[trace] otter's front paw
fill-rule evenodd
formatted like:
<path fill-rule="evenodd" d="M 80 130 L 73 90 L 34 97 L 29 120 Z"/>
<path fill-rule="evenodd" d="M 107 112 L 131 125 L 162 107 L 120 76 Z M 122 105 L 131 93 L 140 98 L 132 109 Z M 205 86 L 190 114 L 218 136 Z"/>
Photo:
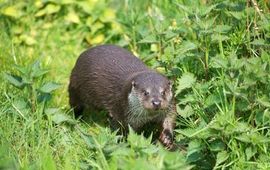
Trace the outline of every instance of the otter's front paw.
<path fill-rule="evenodd" d="M 159 137 L 159 140 L 166 148 L 171 149 L 173 146 L 173 134 L 169 131 L 171 130 L 166 129 L 162 131 Z"/>

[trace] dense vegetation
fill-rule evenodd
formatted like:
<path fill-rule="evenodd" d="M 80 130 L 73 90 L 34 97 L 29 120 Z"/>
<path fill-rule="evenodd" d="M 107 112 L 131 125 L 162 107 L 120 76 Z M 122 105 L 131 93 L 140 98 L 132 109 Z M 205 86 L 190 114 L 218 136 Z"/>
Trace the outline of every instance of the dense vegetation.
<path fill-rule="evenodd" d="M 270 2 L 266 0 L 228 0 L 224 1 L 190 0 L 145 1 L 127 0 L 123 1 L 93 0 L 30 1 L 0 0 L 0 61 L 1 65 L 0 90 L 0 169 L 197 169 L 270 169 L 270 40 Z M 70 72 L 79 54 L 88 47 L 105 43 L 117 44 L 128 49 L 138 56 L 148 65 L 167 75 L 174 83 L 175 97 L 177 101 L 177 117 L 175 133 L 175 141 L 179 147 L 177 151 L 169 152 L 160 145 L 151 143 L 151 139 L 131 132 L 126 140 L 110 131 L 103 113 L 92 114 L 87 122 L 74 120 L 73 113 L 68 104 L 67 86 Z"/>

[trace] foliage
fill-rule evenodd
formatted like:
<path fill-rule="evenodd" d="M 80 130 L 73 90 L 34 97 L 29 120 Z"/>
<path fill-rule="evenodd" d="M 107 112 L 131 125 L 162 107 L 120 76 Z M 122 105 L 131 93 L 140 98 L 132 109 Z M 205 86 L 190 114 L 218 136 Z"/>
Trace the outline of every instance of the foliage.
<path fill-rule="evenodd" d="M 156 0 L 143 2 L 130 0 L 126 1 L 86 0 L 78 1 L 69 0 L 53 1 L 37 1 L 28 2 L 20 1 L 0 1 L 0 41 L 1 75 L 0 87 L 1 91 L 0 100 L 0 168 L 45 169 L 209 169 L 269 169 L 270 165 L 269 145 L 270 105 L 270 55 L 269 50 L 270 38 L 269 1 L 253 1 L 243 0 L 237 1 L 176 0 L 160 1 Z M 79 122 L 73 119 L 67 100 L 67 91 L 68 77 L 78 55 L 85 47 L 103 43 L 113 43 L 128 48 L 148 65 L 165 74 L 174 81 L 174 85 L 178 116 L 176 121 L 175 138 L 177 145 L 186 149 L 169 153 L 161 146 L 151 143 L 151 137 L 147 139 L 131 131 L 126 141 L 109 129 L 90 122 Z"/>

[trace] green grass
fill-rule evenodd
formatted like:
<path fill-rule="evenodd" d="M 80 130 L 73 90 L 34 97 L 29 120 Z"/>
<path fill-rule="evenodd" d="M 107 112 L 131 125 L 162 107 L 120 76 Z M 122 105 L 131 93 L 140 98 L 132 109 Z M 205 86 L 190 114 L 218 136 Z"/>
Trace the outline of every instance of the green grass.
<path fill-rule="evenodd" d="M 56 2 L 46 1 L 0 1 L 0 75 L 0 169 L 196 169 L 270 169 L 269 135 L 270 115 L 270 21 L 269 9 L 270 1 L 257 1 L 258 10 L 252 1 L 205 1 L 201 0 L 191 1 L 182 0 L 154 1 L 111 1 L 70 1 Z M 160 145 L 151 143 L 151 138 L 147 139 L 132 132 L 126 140 L 110 131 L 103 113 L 92 113 L 89 120 L 81 121 L 75 120 L 71 109 L 68 104 L 67 87 L 71 70 L 79 54 L 88 47 L 105 43 L 118 44 L 138 55 L 149 66 L 167 75 L 174 83 L 175 98 L 177 102 L 177 115 L 175 134 L 175 141 L 180 149 L 174 152 L 169 152 Z"/>

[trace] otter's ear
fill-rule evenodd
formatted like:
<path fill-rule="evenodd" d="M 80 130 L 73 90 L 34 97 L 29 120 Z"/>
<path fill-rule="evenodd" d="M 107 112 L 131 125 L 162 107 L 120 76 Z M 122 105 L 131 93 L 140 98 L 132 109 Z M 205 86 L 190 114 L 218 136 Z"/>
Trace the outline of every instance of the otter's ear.
<path fill-rule="evenodd" d="M 137 85 L 135 81 L 133 79 L 132 83 L 132 87 L 136 87 Z"/>

